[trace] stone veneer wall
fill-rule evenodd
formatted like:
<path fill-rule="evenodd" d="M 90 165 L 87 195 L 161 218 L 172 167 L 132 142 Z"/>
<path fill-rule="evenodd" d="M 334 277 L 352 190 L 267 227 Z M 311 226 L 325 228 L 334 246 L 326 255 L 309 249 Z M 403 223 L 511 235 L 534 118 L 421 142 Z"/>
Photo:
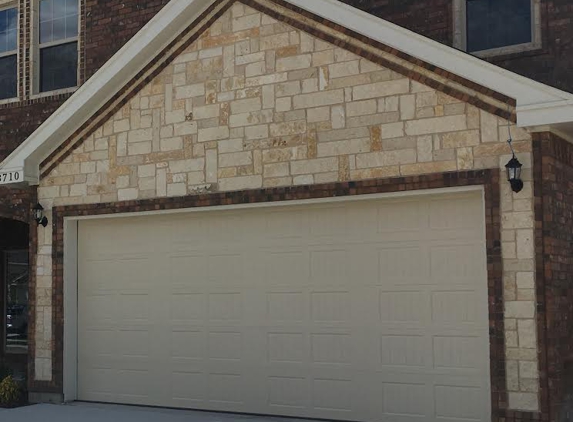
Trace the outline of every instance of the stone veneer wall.
<path fill-rule="evenodd" d="M 190 195 L 211 191 L 227 191 L 446 172 L 471 169 L 500 168 L 509 160 L 506 121 L 306 34 L 237 2 L 198 40 L 42 180 L 37 194 L 45 207 Z M 518 195 L 512 194 L 507 183 L 501 183 L 502 252 L 503 256 L 508 400 L 511 409 L 537 411 L 539 390 L 535 313 L 534 223 L 531 160 L 531 136 L 523 130 L 512 128 L 516 149 L 524 165 L 525 189 Z M 36 381 L 51 381 L 55 340 L 52 319 L 52 232 L 50 227 L 38 230 L 34 375 Z"/>

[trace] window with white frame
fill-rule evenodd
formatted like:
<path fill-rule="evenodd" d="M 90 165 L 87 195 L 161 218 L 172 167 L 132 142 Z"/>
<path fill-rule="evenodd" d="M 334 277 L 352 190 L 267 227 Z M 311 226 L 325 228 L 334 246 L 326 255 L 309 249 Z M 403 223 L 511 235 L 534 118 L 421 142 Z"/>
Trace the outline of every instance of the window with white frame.
<path fill-rule="evenodd" d="M 37 91 L 42 93 L 69 88 L 77 86 L 78 80 L 78 66 L 79 0 L 39 0 L 38 14 L 37 37 L 38 44 L 36 64 L 37 70 Z"/>
<path fill-rule="evenodd" d="M 17 97 L 18 65 L 17 55 L 18 32 L 18 9 L 14 7 L 0 9 L 0 101 Z"/>
<path fill-rule="evenodd" d="M 454 43 L 456 47 L 477 55 L 486 56 L 505 54 L 529 50 L 540 47 L 541 41 L 540 11 L 539 0 L 455 0 L 455 30 Z"/>

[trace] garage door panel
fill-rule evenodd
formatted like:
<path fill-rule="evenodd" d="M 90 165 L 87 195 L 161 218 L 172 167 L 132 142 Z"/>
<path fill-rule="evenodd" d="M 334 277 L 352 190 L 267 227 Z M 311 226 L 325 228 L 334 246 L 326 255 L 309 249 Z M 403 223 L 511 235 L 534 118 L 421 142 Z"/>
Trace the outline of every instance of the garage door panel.
<path fill-rule="evenodd" d="M 124 219 L 81 222 L 79 245 L 79 399 L 100 401 L 362 421 L 474 420 L 485 421 L 489 419 L 489 368 L 487 288 L 482 200 L 479 194 L 457 195 L 319 204 L 261 210 L 255 209 L 132 218 L 127 226 L 120 224 Z M 479 403 L 479 409 L 464 410 L 446 400 L 451 389 L 460 389 L 459 403 Z M 112 232 L 134 237 L 115 243 L 115 238 L 101 238 Z M 97 347 L 96 340 L 113 346 Z M 108 223 L 114 230 L 99 230 Z"/>

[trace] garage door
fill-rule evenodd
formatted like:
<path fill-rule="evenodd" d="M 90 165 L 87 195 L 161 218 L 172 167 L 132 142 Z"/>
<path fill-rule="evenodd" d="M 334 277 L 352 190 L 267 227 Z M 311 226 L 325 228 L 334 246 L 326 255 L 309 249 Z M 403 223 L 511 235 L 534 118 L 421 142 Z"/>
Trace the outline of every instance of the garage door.
<path fill-rule="evenodd" d="M 412 199 L 358 200 L 325 204 L 218 211 L 81 221 L 79 227 L 79 396 L 81 400 L 360 421 L 490 421 L 488 319 L 484 216 L 481 192 L 419 197 Z"/>

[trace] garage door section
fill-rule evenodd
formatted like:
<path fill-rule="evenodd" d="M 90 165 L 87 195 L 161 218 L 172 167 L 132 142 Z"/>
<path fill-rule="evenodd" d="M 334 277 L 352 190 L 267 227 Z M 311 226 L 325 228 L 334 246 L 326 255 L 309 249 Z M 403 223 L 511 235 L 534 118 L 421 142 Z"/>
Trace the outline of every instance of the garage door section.
<path fill-rule="evenodd" d="M 481 192 L 354 201 L 298 206 L 259 208 L 81 221 L 79 227 L 79 396 L 81 400 L 357 421 L 490 421 L 488 316 L 484 216 Z"/>

